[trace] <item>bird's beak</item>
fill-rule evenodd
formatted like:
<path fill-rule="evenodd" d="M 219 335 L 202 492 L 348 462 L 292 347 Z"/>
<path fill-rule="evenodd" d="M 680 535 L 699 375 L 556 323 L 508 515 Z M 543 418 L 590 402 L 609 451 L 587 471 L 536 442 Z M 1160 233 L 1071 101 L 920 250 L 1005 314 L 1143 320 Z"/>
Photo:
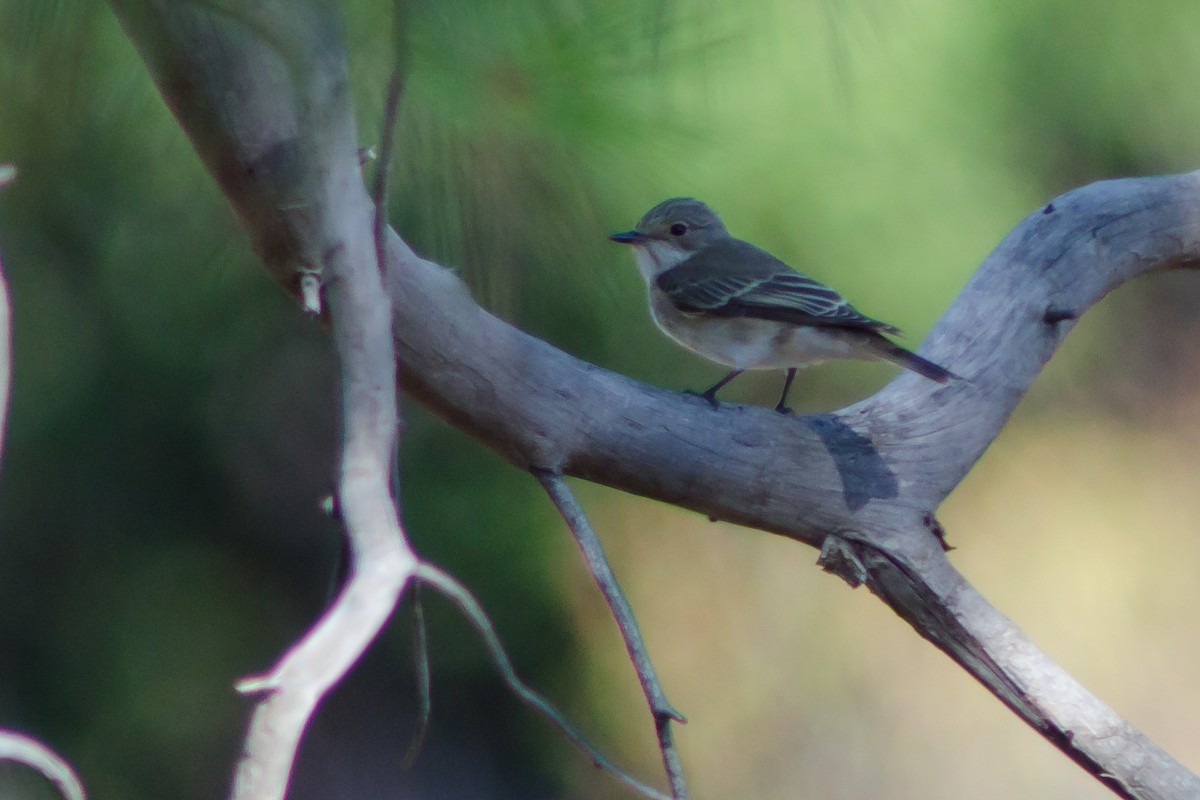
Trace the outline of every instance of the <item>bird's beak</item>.
<path fill-rule="evenodd" d="M 621 232 L 610 235 L 610 240 L 620 243 L 635 245 L 641 244 L 647 241 L 649 237 L 635 230 Z"/>

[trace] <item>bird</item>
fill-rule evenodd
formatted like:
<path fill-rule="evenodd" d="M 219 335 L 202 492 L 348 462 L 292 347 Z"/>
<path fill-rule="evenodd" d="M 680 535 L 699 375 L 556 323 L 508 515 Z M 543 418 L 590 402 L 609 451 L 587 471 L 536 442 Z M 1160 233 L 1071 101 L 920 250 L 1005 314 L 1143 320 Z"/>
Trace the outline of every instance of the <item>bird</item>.
<path fill-rule="evenodd" d="M 649 210 L 631 230 L 610 235 L 610 240 L 632 247 L 637 267 L 647 286 L 652 320 L 667 337 L 701 356 L 732 369 L 728 374 L 700 395 L 717 407 L 716 393 L 745 370 L 787 370 L 776 412 L 789 414 L 788 395 L 798 368 L 833 359 L 886 360 L 942 385 L 958 376 L 949 370 L 910 351 L 886 337 L 902 333 L 897 327 L 859 313 L 839 292 L 798 271 L 765 250 L 731 235 L 719 216 L 704 203 L 691 197 L 667 198 Z"/>

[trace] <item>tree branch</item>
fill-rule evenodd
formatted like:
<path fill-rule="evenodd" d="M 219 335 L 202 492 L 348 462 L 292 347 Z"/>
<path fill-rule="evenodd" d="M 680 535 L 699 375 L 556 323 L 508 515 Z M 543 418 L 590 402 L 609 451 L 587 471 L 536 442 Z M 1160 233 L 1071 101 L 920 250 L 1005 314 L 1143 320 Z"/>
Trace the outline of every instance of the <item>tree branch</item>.
<path fill-rule="evenodd" d="M 259 211 L 287 229 L 257 241 L 262 248 L 286 247 L 295 290 L 302 276 L 321 279 L 341 369 L 343 440 L 337 496 L 350 550 L 349 580 L 328 610 L 268 674 L 242 681 L 241 691 L 267 693 L 255 709 L 231 791 L 234 800 L 283 800 L 303 730 L 322 697 L 357 661 L 391 615 L 418 562 L 405 539 L 389 489 L 390 468 L 398 426 L 395 355 L 392 340 L 391 307 L 385 297 L 372 231 L 375 209 L 363 190 L 346 66 L 336 33 L 338 22 L 325 5 L 283 4 L 269 1 L 251 5 L 213 3 L 208 6 L 174 3 L 118 4 L 117 9 L 159 84 L 173 88 L 174 110 L 195 135 L 197 146 L 226 181 L 264 193 Z M 237 111 L 226 121 L 252 140 L 248 153 L 227 148 L 227 135 L 206 125 L 208 90 L 224 93 Z"/>
<path fill-rule="evenodd" d="M 467 589 L 447 573 L 429 564 L 423 564 L 418 567 L 417 577 L 421 582 L 431 585 L 454 603 L 467 618 L 480 636 L 506 685 L 522 701 L 543 715 L 578 747 L 591 758 L 595 765 L 613 774 L 620 782 L 653 800 L 674 800 L 634 778 L 616 765 L 588 742 L 551 703 L 523 682 L 517 674 L 486 613 Z"/>
<path fill-rule="evenodd" d="M 505 324 L 479 307 L 456 276 L 417 255 L 391 231 L 384 285 L 393 306 L 395 347 L 407 392 L 520 467 L 573 475 L 826 548 L 829 566 L 867 585 L 927 638 L 946 651 L 1050 741 L 1124 797 L 1175 798 L 1200 796 L 1200 781 L 1082 689 L 969 586 L 941 552 L 933 511 L 983 453 L 1078 316 L 1123 281 L 1147 272 L 1200 264 L 1200 177 L 1193 174 L 1103 182 L 1069 192 L 1024 220 L 982 265 L 921 347 L 922 354 L 966 378 L 940 387 L 905 373 L 861 403 L 832 413 L 784 417 L 766 409 L 727 405 L 715 410 L 702 400 L 649 386 L 582 362 Z M 239 51 L 246 34 L 219 21 L 196 24 L 188 40 L 159 43 L 122 11 L 132 0 L 113 0 L 171 107 L 242 220 L 270 273 L 294 295 L 306 268 L 323 263 L 323 239 L 304 199 L 332 179 L 349 181 L 349 174 L 325 175 L 322 162 L 309 162 L 297 132 L 297 114 L 279 55 Z M 297 47 L 319 59 L 342 45 L 324 29 L 296 33 Z M 360 183 L 338 187 L 352 204 L 365 202 Z"/>
<path fill-rule="evenodd" d="M 315 305 L 311 282 L 317 279 L 328 302 L 331 326 L 342 370 L 343 446 L 337 497 L 350 546 L 350 578 L 329 609 L 268 673 L 240 681 L 239 692 L 266 694 L 254 711 L 232 787 L 232 800 L 283 800 L 304 728 L 324 694 L 347 673 L 389 618 L 410 579 L 419 576 L 459 604 L 480 632 L 513 692 L 552 720 L 600 766 L 646 797 L 667 798 L 618 768 L 578 734 L 551 705 L 517 678 L 484 612 L 462 587 L 435 567 L 419 563 L 404 537 L 388 482 L 398 430 L 396 355 L 393 349 L 391 305 L 382 285 L 386 239 L 382 236 L 389 143 L 384 141 L 375 203 L 364 192 L 343 57 L 322 38 L 336 27 L 319 4 L 294 8 L 269 1 L 248 9 L 214 2 L 193 6 L 156 2 L 141 4 L 118 2 L 117 11 L 161 87 L 186 85 L 171 105 L 181 120 L 203 126 L 210 91 L 229 104 L 231 126 L 259 124 L 262 108 L 280 106 L 269 114 L 281 139 L 274 145 L 257 140 L 245 151 L 229 152 L 225 129 L 200 131 L 194 139 L 199 153 L 210 156 L 234 186 L 265 172 L 273 177 L 252 191 L 274 203 L 286 192 L 287 206 L 244 210 L 252 218 L 263 212 L 289 229 L 255 241 L 269 251 L 286 241 L 278 275 L 292 270 L 287 283 L 309 309 Z M 389 86 L 388 118 L 393 123 L 403 84 L 398 67 Z M 318 50 L 278 42 L 278 29 L 288 30 Z M 197 63 L 211 55 L 206 43 L 219 52 L 218 63 Z M 243 85 L 246 73 L 257 71 L 249 85 Z M 283 167 L 275 159 L 286 152 Z"/>
<path fill-rule="evenodd" d="M 834 413 L 783 417 L 763 408 L 735 406 L 714 409 L 701 400 L 643 384 L 586 364 L 501 322 L 476 305 L 457 278 L 415 254 L 396 236 L 387 285 L 397 311 L 397 347 L 408 392 L 521 467 L 556 470 L 819 546 L 832 534 L 851 540 L 879 556 L 861 560 L 871 589 L 1063 752 L 1123 797 L 1182 798 L 1200 796 L 1200 780 L 1081 687 L 973 589 L 943 554 L 934 510 L 981 455 L 1078 316 L 1122 282 L 1145 273 L 1200 264 L 1200 176 L 1190 174 L 1097 183 L 1066 194 L 1022 222 L 988 258 L 927 339 L 920 352 L 966 378 L 940 387 L 903 373 L 873 397 Z"/>
<path fill-rule="evenodd" d="M 941 386 L 904 372 L 874 396 L 836 412 L 785 417 L 764 408 L 724 404 L 718 410 L 699 399 L 634 381 L 578 360 L 503 323 L 479 307 L 458 280 L 396 239 L 388 286 L 397 309 L 397 343 L 408 387 L 429 406 L 521 467 L 551 469 L 689 508 L 705 515 L 785 535 L 819 547 L 826 533 L 849 527 L 873 530 L 934 529 L 933 519 L 925 520 L 982 454 L 1078 317 L 1120 283 L 1147 272 L 1200 264 L 1200 176 L 1189 174 L 1096 183 L 1055 199 L 1052 213 L 1033 212 L 995 249 L 934 328 L 919 352 L 967 378 Z M 1074 316 L 1057 322 L 1045 322 L 1066 311 Z"/>
<path fill-rule="evenodd" d="M 537 470 L 535 475 L 563 517 L 583 554 L 585 561 L 608 605 L 619 629 L 654 719 L 656 733 L 673 800 L 683 800 L 688 794 L 682 763 L 674 743 L 671 721 L 686 723 L 686 718 L 669 703 L 652 663 L 635 616 L 611 569 L 598 538 L 574 495 L 561 475 Z"/>
<path fill-rule="evenodd" d="M 1063 752 L 1123 797 L 1178 798 L 1200 796 L 1200 780 L 1081 687 L 973 589 L 942 553 L 935 509 L 981 455 L 1077 318 L 1119 284 L 1145 273 L 1200 264 L 1200 173 L 1105 182 L 1071 191 L 1025 219 L 981 266 L 920 349 L 923 354 L 966 378 L 940 387 L 904 373 L 873 397 L 834 413 L 784 417 L 763 408 L 727 405 L 715 410 L 702 400 L 638 383 L 577 360 L 503 323 L 476 305 L 456 278 L 411 252 L 398 238 L 388 284 L 398 315 L 397 348 L 404 361 L 406 386 L 432 408 L 521 467 L 557 470 L 821 547 L 831 534 L 853 542 L 873 555 L 858 560 L 858 578 Z"/>
<path fill-rule="evenodd" d="M 81 782 L 69 763 L 43 743 L 26 735 L 7 730 L 0 730 L 0 761 L 9 761 L 23 764 L 35 770 L 53 784 L 64 800 L 85 800 L 85 793 Z"/>
<path fill-rule="evenodd" d="M 10 397 L 12 369 L 11 310 L 8 287 L 2 264 L 0 264 L 0 453 L 2 455 L 6 436 L 8 406 Z M 4 188 L 16 178 L 16 169 L 12 165 L 0 164 L 0 189 Z"/>

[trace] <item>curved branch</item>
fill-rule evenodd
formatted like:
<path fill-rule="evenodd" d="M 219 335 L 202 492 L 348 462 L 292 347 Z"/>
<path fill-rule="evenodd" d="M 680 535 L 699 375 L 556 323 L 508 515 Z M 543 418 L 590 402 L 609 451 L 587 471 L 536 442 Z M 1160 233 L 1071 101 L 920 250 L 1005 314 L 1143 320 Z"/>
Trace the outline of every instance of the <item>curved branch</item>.
<path fill-rule="evenodd" d="M 69 763 L 43 743 L 27 735 L 7 730 L 0 729 L 0 761 L 8 761 L 23 764 L 38 772 L 47 780 L 53 784 L 64 800 L 85 800 L 86 795 L 81 782 Z"/>
<path fill-rule="evenodd" d="M 990 443 L 1078 317 L 1120 283 L 1151 271 L 1200 264 L 1200 172 L 1183 175 L 1101 182 L 1068 193 L 1026 218 L 991 254 L 936 325 L 919 352 L 966 378 L 941 386 L 904 372 L 871 398 L 836 412 L 785 417 L 760 407 L 727 405 L 716 410 L 700 399 L 633 381 L 576 359 L 505 324 L 476 305 L 460 282 L 437 265 L 416 256 L 396 236 L 388 285 L 395 305 L 397 346 L 405 366 L 405 382 L 426 404 L 521 466 L 557 470 L 819 546 L 826 533 L 842 528 L 935 528 L 926 517 L 958 483 Z"/>
<path fill-rule="evenodd" d="M 429 564 L 420 564 L 416 574 L 417 579 L 432 586 L 457 606 L 480 636 L 504 682 L 519 699 L 544 716 L 592 760 L 595 765 L 613 774 L 620 782 L 653 800 L 674 800 L 625 772 L 585 739 L 549 701 L 530 687 L 519 677 L 490 620 L 477 601 L 464 586 L 447 573 Z"/>
<path fill-rule="evenodd" d="M 971 587 L 946 559 L 933 511 L 990 443 L 1076 318 L 1120 283 L 1148 272 L 1200 263 L 1200 174 L 1102 182 L 1066 194 L 1022 222 L 990 256 L 932 332 L 921 352 L 966 378 L 941 387 L 904 373 L 873 397 L 835 413 L 785 418 L 765 408 L 737 406 L 713 409 L 703 400 L 651 387 L 585 364 L 504 324 L 475 305 L 457 280 L 395 240 L 399 256 L 388 276 L 397 318 L 397 347 L 406 363 L 406 386 L 430 406 L 516 463 L 553 469 L 821 546 L 831 537 L 852 542 L 858 555 L 846 574 L 867 585 L 928 640 L 940 647 L 1050 742 L 1123 797 L 1183 799 L 1200 795 L 1200 780 L 1082 687 Z"/>
<path fill-rule="evenodd" d="M 587 364 L 508 326 L 477 306 L 456 278 L 412 253 L 397 237 L 389 279 L 407 387 L 430 406 L 519 465 L 557 470 L 820 546 L 833 534 L 863 550 L 851 572 L 1061 750 L 1124 797 L 1186 798 L 1200 795 L 1200 781 L 1074 681 L 970 586 L 943 555 L 933 511 L 982 454 L 1076 318 L 1120 283 L 1147 272 L 1200 264 L 1200 173 L 1173 176 L 1101 182 L 1066 194 L 1024 220 L 984 263 L 929 336 L 920 352 L 966 378 L 941 387 L 904 373 L 871 398 L 835 413 L 784 417 L 762 407 L 730 406 L 713 409 L 703 400 L 648 386 Z"/>
<path fill-rule="evenodd" d="M 333 337 L 341 370 L 343 436 L 337 495 L 351 555 L 350 578 L 325 613 L 267 674 L 242 681 L 239 690 L 264 694 L 253 713 L 230 795 L 237 800 L 283 800 L 303 731 L 320 700 L 355 664 L 391 615 L 418 563 L 403 534 L 389 487 L 390 466 L 398 430 L 397 391 L 390 304 L 382 293 L 380 265 L 371 231 L 376 210 L 363 190 L 346 66 L 330 7 L 267 2 L 245 5 L 214 0 L 210 4 L 162 3 L 120 4 L 118 12 L 173 105 L 214 172 L 253 195 L 260 251 L 285 248 L 292 287 L 301 291 L 302 278 L 319 279 L 325 289 Z M 226 148 L 228 132 L 207 124 L 207 90 L 226 94 L 237 134 L 249 137 L 243 149 Z"/>
<path fill-rule="evenodd" d="M 936 505 L 957 485 L 996 436 L 1037 375 L 1084 312 L 1126 281 L 1154 271 L 1200 266 L 1200 171 L 1178 175 L 1102 181 L 1067 192 L 1025 218 L 990 254 L 934 328 L 927 341 L 932 351 L 946 355 L 971 381 L 950 388 L 937 411 L 892 426 L 880 445 L 890 460 L 906 464 L 908 475 L 923 484 L 912 491 Z M 890 398 L 883 393 L 845 411 L 886 418 L 897 410 Z"/>
<path fill-rule="evenodd" d="M 872 397 L 835 413 L 785 417 L 763 408 L 726 405 L 714 410 L 705 401 L 640 383 L 581 361 L 498 320 L 477 305 L 459 279 L 418 255 L 390 231 L 385 286 L 393 308 L 395 346 L 406 391 L 522 468 L 574 475 L 823 547 L 824 563 L 853 582 L 864 581 L 920 633 L 948 653 L 1046 738 L 1124 797 L 1164 798 L 1200 797 L 1200 781 L 1081 688 L 973 590 L 942 553 L 934 510 L 985 450 L 1077 317 L 1114 287 L 1140 273 L 1200 264 L 1200 177 L 1188 175 L 1103 182 L 1067 193 L 1020 223 L 980 268 L 931 333 L 920 352 L 966 378 L 940 387 L 905 372 Z M 199 26 L 190 51 L 161 46 L 126 20 L 163 93 L 237 212 L 271 274 L 292 294 L 323 256 L 306 201 L 336 172 L 297 145 L 300 115 L 274 54 L 238 52 L 240 33 L 219 25 Z M 355 204 L 366 201 L 361 182 L 345 189 Z M 340 44 L 310 32 L 318 52 Z"/>

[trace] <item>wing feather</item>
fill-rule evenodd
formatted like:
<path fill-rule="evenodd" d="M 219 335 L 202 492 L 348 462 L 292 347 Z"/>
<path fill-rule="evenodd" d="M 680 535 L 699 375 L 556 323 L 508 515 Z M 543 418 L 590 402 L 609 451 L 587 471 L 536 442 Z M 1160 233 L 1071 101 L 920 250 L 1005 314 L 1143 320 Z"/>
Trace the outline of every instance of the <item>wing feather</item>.
<path fill-rule="evenodd" d="M 856 328 L 891 333 L 900 333 L 895 327 L 869 317 L 856 310 L 835 290 L 794 270 L 767 252 L 741 240 L 730 239 L 711 244 L 657 277 L 656 284 L 679 310 L 687 312 L 703 312 L 720 316 L 758 318 L 793 324 Z M 731 264 L 737 264 L 736 270 L 728 269 Z"/>

